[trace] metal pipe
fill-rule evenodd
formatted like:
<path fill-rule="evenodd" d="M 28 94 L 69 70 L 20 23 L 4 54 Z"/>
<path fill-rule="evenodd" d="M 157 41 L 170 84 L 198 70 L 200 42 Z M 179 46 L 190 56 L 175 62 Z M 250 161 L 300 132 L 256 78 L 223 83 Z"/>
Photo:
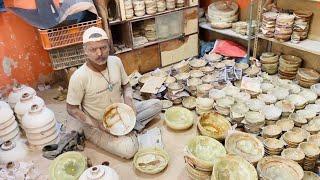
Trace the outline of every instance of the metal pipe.
<path fill-rule="evenodd" d="M 254 0 L 250 0 L 249 16 L 248 29 L 249 27 L 248 34 L 248 40 L 247 55 L 246 60 L 247 58 L 247 62 L 249 62 L 250 58 L 251 46 L 252 30 L 252 24 L 253 8 Z"/>

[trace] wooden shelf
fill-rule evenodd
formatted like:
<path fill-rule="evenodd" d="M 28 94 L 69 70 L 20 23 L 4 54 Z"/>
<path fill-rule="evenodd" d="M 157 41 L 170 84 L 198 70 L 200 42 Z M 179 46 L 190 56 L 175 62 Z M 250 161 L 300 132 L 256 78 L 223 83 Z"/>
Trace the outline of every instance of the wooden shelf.
<path fill-rule="evenodd" d="M 178 36 L 169 37 L 171 38 L 161 39 L 157 40 L 148 42 L 142 45 L 132 47 L 134 48 L 132 49 L 137 49 L 141 48 L 155 44 L 161 43 L 167 41 L 179 38 L 180 37 L 184 37 L 181 35 L 176 35 Z"/>
<path fill-rule="evenodd" d="M 258 37 L 262 39 L 263 39 L 286 46 L 297 49 L 311 53 L 318 55 L 320 55 L 320 41 L 318 41 L 307 39 L 300 42 L 296 44 L 289 41 L 287 42 L 282 42 L 278 41 L 273 38 L 269 38 L 265 37 L 261 34 L 259 34 Z"/>
<path fill-rule="evenodd" d="M 188 6 L 179 8 L 171 9 L 173 10 L 168 10 L 151 15 L 147 15 L 147 14 L 143 16 L 139 17 L 136 17 L 136 16 L 130 19 L 122 20 L 124 21 L 118 20 L 109 22 L 110 25 L 115 25 L 120 23 L 129 22 L 134 22 L 148 19 L 153 18 L 157 16 L 171 13 L 186 9 L 192 8 L 194 7 L 198 7 L 198 5 L 194 5 L 196 6 Z"/>
<path fill-rule="evenodd" d="M 132 48 L 127 48 L 123 49 L 119 51 L 117 51 L 114 53 L 115 55 L 123 53 L 128 52 L 132 50 Z"/>
<path fill-rule="evenodd" d="M 248 37 L 249 38 L 247 35 L 242 35 L 237 33 L 230 29 L 215 29 L 211 27 L 210 23 L 207 22 L 203 22 L 198 25 L 201 27 L 201 28 L 209 30 L 215 32 L 225 35 L 236 38 L 246 40 L 248 41 Z M 253 37 L 252 35 L 251 40 L 254 39 L 254 35 Z"/>

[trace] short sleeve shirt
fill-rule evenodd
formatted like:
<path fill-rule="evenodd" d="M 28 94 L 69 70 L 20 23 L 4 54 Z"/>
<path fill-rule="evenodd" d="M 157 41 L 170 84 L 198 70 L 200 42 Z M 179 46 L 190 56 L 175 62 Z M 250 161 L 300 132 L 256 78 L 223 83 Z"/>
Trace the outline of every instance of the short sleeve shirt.
<path fill-rule="evenodd" d="M 101 72 L 104 76 L 104 77 L 98 72 L 92 71 L 86 64 L 86 63 L 74 72 L 70 79 L 67 98 L 67 103 L 73 105 L 80 105 L 83 111 L 97 120 L 101 121 L 103 117 L 106 107 L 111 104 L 116 103 L 123 102 L 122 90 L 121 86 L 126 85 L 129 81 L 128 77 L 124 69 L 123 65 L 121 61 L 118 57 L 114 56 L 109 56 L 107 63 L 107 69 Z M 112 90 L 108 90 L 108 83 L 105 78 L 112 84 Z"/>

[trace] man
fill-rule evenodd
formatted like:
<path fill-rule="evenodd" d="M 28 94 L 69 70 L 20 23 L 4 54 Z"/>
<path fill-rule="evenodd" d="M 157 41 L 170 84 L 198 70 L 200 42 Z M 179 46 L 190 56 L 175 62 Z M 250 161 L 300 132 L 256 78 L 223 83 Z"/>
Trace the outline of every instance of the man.
<path fill-rule="evenodd" d="M 137 121 L 134 130 L 141 131 L 147 123 L 160 113 L 162 107 L 160 101 L 155 99 L 139 102 L 134 104 L 132 96 L 132 90 L 128 78 L 121 61 L 117 56 L 109 56 L 109 47 L 108 36 L 103 29 L 95 27 L 91 27 L 84 32 L 83 37 L 83 46 L 85 54 L 88 58 L 87 62 L 74 72 L 70 79 L 67 98 L 67 112 L 73 117 L 82 122 L 85 135 L 88 140 L 107 151 L 111 153 L 127 159 L 132 158 L 138 149 L 138 144 L 136 134 L 132 132 L 125 136 L 113 136 L 103 127 L 102 120 L 106 107 L 114 103 L 122 102 L 128 105 L 133 109 L 137 116 Z"/>

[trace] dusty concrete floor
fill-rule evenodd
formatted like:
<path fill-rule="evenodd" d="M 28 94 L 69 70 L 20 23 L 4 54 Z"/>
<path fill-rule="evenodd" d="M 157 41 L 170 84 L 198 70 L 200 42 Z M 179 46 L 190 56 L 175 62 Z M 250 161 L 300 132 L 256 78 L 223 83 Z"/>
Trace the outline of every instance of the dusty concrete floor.
<path fill-rule="evenodd" d="M 136 171 L 133 166 L 132 160 L 124 160 L 113 155 L 98 148 L 94 145 L 87 141 L 85 149 L 83 152 L 83 154 L 90 158 L 94 166 L 95 165 L 100 164 L 105 161 L 109 161 L 111 167 L 115 169 L 119 175 L 121 179 L 126 180 L 154 179 L 155 180 L 187 180 L 191 179 L 187 175 L 185 169 L 183 155 L 183 150 L 188 140 L 198 134 L 197 130 L 196 125 L 192 125 L 194 126 L 188 130 L 179 132 L 173 131 L 166 127 L 163 118 L 163 114 L 161 114 L 161 119 L 152 122 L 148 125 L 148 129 L 155 127 L 159 127 L 161 129 L 163 142 L 164 142 L 166 151 L 168 152 L 170 159 L 168 167 L 162 172 L 156 175 L 146 175 Z M 47 106 L 55 112 L 56 119 L 59 121 L 67 121 L 67 131 L 77 128 L 76 120 L 72 119 L 66 112 L 65 102 L 56 101 L 52 98 L 57 95 L 57 91 L 54 89 L 38 92 L 38 95 L 44 99 Z M 35 150 L 28 156 L 26 160 L 34 162 L 40 169 L 43 174 L 48 174 L 48 168 L 51 161 L 46 159 L 41 156 L 41 152 L 39 150 Z"/>

